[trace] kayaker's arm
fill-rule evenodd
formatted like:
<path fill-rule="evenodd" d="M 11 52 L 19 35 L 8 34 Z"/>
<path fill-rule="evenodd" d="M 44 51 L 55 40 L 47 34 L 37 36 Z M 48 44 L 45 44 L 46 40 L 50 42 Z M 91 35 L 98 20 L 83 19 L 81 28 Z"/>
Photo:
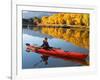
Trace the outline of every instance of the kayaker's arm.
<path fill-rule="evenodd" d="M 45 45 L 43 44 L 39 47 L 43 47 Z"/>

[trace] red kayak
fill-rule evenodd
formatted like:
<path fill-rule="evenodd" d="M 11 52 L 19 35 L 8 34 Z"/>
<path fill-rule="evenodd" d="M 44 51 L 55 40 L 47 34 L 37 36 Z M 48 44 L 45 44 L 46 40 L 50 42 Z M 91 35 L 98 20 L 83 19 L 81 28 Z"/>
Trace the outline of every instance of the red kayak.
<path fill-rule="evenodd" d="M 85 60 L 86 59 L 88 55 L 86 54 L 77 52 L 65 51 L 61 49 L 55 48 L 48 50 L 41 48 L 28 44 L 26 44 L 26 47 L 27 45 L 26 50 L 29 51 L 35 52 L 40 54 L 45 55 L 56 57 L 63 58 L 72 58 L 76 59 Z M 36 48 L 37 48 L 37 49 L 36 50 Z"/>

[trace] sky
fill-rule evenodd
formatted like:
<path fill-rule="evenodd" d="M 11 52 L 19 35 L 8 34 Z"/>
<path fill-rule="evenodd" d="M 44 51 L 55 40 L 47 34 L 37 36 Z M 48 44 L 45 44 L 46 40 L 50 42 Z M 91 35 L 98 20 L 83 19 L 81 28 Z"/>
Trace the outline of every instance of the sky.
<path fill-rule="evenodd" d="M 26 19 L 37 17 L 41 18 L 43 16 L 49 16 L 55 13 L 56 12 L 47 12 L 35 11 L 23 11 L 22 14 L 23 18 Z"/>

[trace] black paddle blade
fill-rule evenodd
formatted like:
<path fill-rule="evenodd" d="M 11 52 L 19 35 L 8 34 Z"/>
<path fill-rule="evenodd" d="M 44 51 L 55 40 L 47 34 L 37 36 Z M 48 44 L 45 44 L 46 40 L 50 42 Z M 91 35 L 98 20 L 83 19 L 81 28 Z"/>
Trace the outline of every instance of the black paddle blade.
<path fill-rule="evenodd" d="M 28 43 L 26 43 L 26 46 L 30 46 L 30 44 Z"/>

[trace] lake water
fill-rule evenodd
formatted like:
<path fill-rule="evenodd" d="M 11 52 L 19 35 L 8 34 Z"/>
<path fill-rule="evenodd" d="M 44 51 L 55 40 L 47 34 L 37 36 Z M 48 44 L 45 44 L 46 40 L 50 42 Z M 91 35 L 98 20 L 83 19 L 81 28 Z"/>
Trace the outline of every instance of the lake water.
<path fill-rule="evenodd" d="M 68 60 L 64 60 L 59 58 L 55 58 L 50 56 L 48 59 L 48 63 L 47 65 L 42 61 L 41 56 L 42 55 L 32 52 L 26 52 L 26 48 L 25 44 L 28 43 L 38 46 L 41 46 L 44 38 L 46 36 L 48 37 L 48 41 L 51 47 L 52 46 L 58 48 L 60 48 L 66 51 L 71 51 L 80 52 L 85 54 L 89 54 L 89 50 L 84 48 L 79 48 L 81 47 L 76 46 L 69 42 L 67 42 L 61 39 L 54 38 L 50 36 L 43 34 L 42 34 L 38 31 L 36 32 L 32 30 L 24 29 L 23 30 L 23 35 L 22 33 L 23 37 L 23 45 L 22 49 L 23 47 L 22 58 L 22 69 L 42 68 L 46 68 L 57 67 L 66 67 L 81 66 L 87 66 L 85 65 L 84 65 L 76 61 Z M 86 61 L 89 62 L 89 58 L 87 58 Z"/>

